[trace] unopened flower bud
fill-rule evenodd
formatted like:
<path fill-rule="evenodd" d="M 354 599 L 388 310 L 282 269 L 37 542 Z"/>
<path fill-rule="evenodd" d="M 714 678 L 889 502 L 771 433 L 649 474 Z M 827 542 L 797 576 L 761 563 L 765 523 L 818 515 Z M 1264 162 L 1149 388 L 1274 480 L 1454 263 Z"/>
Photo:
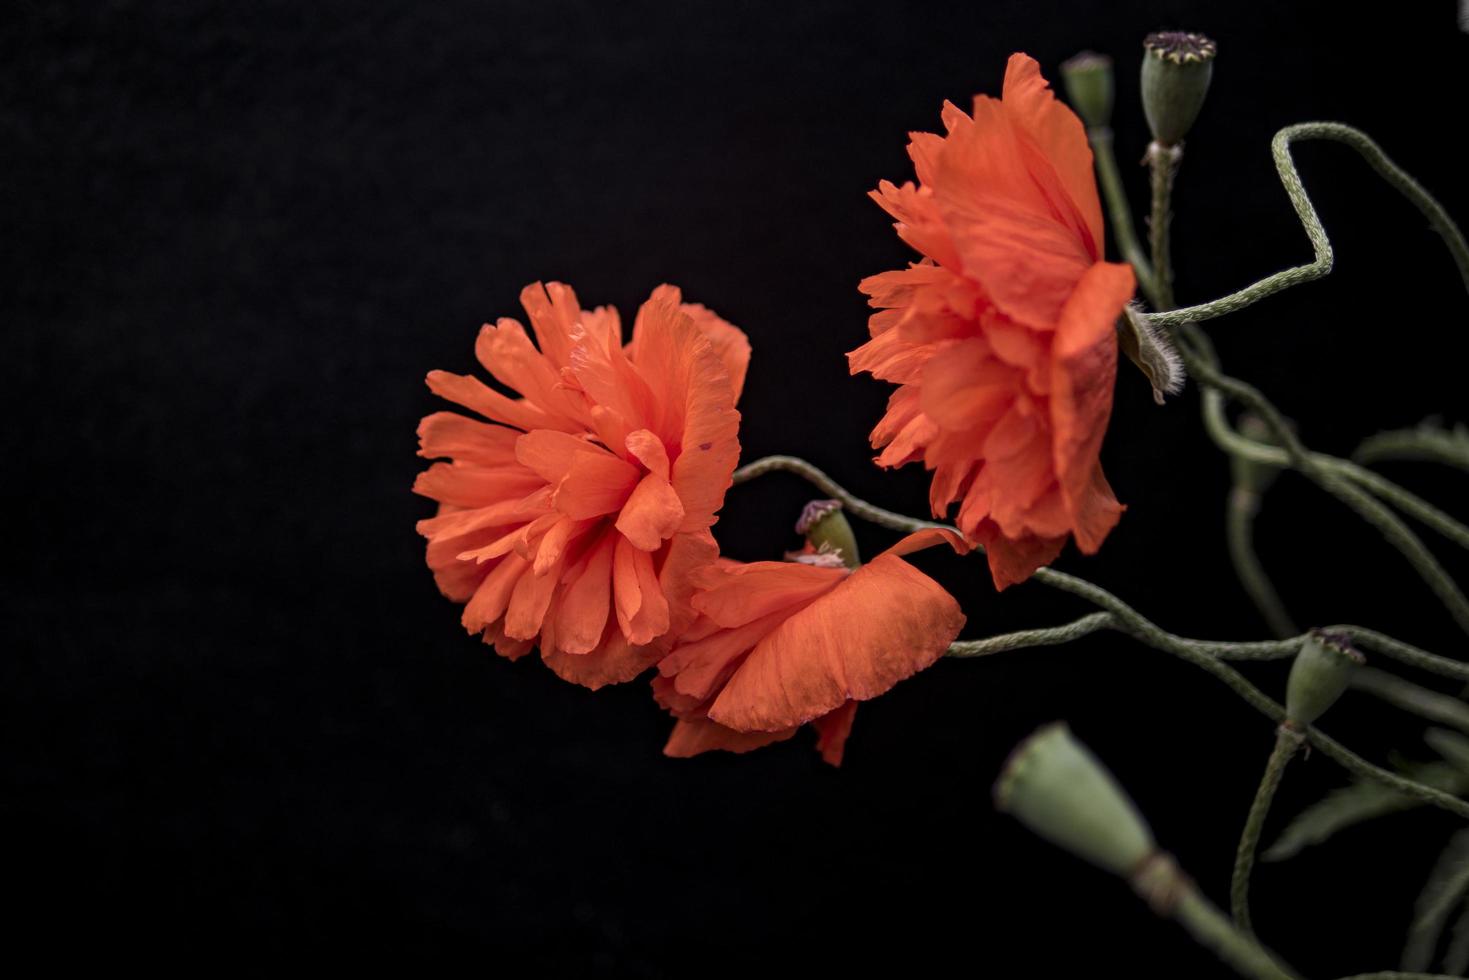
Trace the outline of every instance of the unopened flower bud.
<path fill-rule="evenodd" d="M 1114 89 L 1112 59 L 1108 56 L 1084 50 L 1061 64 L 1060 70 L 1069 102 L 1088 128 L 1105 128 L 1110 126 Z"/>
<path fill-rule="evenodd" d="M 796 525 L 797 533 L 803 534 L 815 552 L 838 555 L 843 563 L 849 568 L 855 569 L 861 564 L 854 533 L 842 510 L 842 504 L 835 500 L 817 500 L 806 504 Z"/>
<path fill-rule="evenodd" d="M 1217 44 L 1202 34 L 1182 32 L 1156 32 L 1145 37 L 1141 76 L 1141 88 L 1145 114 L 1155 141 L 1164 146 L 1176 145 L 1186 135 L 1202 108 L 1210 83 Z"/>
<path fill-rule="evenodd" d="M 1346 636 L 1314 629 L 1305 639 L 1293 662 L 1288 681 L 1286 702 L 1287 722 L 1292 728 L 1302 728 L 1313 723 L 1332 706 L 1348 686 L 1352 672 L 1365 662 L 1365 658 L 1351 644 Z"/>
<path fill-rule="evenodd" d="M 994 788 L 997 809 L 1011 813 L 1037 835 L 1119 876 L 1131 877 L 1157 849 L 1151 832 L 1137 810 L 1102 764 L 1076 739 L 1062 721 L 1041 728 L 1014 749 Z"/>

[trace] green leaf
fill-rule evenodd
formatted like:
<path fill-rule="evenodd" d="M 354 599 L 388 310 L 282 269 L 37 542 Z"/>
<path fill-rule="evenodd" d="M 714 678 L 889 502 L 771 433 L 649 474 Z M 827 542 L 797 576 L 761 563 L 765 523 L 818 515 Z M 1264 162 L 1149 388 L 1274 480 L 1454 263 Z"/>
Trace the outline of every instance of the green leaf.
<path fill-rule="evenodd" d="M 1448 917 L 1469 890 L 1469 828 L 1458 832 L 1452 837 L 1433 868 L 1417 901 L 1402 959 L 1402 969 L 1410 971 L 1422 971 L 1428 968 Z"/>
<path fill-rule="evenodd" d="M 1264 861 L 1279 861 L 1292 857 L 1308 846 L 1322 843 L 1341 830 L 1378 817 L 1408 810 L 1424 805 L 1421 801 L 1375 782 L 1362 781 L 1334 791 L 1296 816 L 1262 855 Z M 1444 761 L 1407 767 L 1405 774 L 1419 782 L 1456 795 L 1469 791 L 1469 774 Z"/>

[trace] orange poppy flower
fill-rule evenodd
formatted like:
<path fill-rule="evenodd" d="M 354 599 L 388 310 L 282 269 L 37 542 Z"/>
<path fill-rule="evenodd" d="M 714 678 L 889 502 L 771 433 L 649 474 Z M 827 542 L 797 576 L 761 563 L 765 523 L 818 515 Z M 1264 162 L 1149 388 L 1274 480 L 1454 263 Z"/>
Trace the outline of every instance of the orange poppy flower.
<path fill-rule="evenodd" d="M 691 601 L 699 616 L 662 661 L 653 683 L 656 698 L 678 718 L 664 752 L 682 758 L 713 749 L 742 752 L 791 737 L 806 722 L 818 730 L 818 747 L 826 761 L 839 766 L 858 701 L 874 698 L 939 659 L 966 622 L 958 603 L 942 587 L 900 557 L 944 541 L 962 552 L 968 548 L 956 534 L 939 528 L 914 533 L 854 572 L 836 561 L 739 563 L 723 559 L 692 574 L 698 590 Z"/>
<path fill-rule="evenodd" d="M 479 361 L 497 381 L 523 395 L 511 399 L 473 377 L 433 370 L 426 378 L 431 391 L 484 417 L 488 423 L 447 411 L 428 415 L 419 426 L 420 456 L 450 460 L 433 464 L 415 480 L 414 490 L 439 502 L 438 515 L 417 525 L 428 539 L 427 561 L 444 596 L 465 604 L 462 624 L 512 660 L 539 646 L 543 660 L 560 675 L 593 688 L 630 679 L 661 657 L 676 634 L 693 619 L 691 573 L 717 557 L 711 531 L 739 454 L 737 401 L 751 349 L 743 333 L 701 306 L 683 303 L 676 287 L 660 286 L 638 312 L 630 342 L 624 347 L 618 313 L 608 306 L 584 312 L 571 288 L 555 282 L 528 286 L 520 295 L 540 349 L 516 320 L 483 326 L 475 346 Z"/>
<path fill-rule="evenodd" d="M 849 354 L 850 368 L 899 385 L 872 436 L 880 465 L 893 467 L 920 460 L 933 474 L 929 501 L 936 517 L 958 502 L 957 524 L 966 536 L 985 545 L 998 589 L 1022 580 L 1055 558 L 1070 535 L 1084 552 L 1095 553 L 1123 510 L 1103 475 L 1097 458 L 1111 409 L 1117 354 L 1115 323 L 1135 288 L 1130 266 L 1103 261 L 1103 224 L 1087 138 L 1079 118 L 1054 98 L 1033 59 L 1018 53 L 1009 59 L 1002 99 L 976 96 L 972 117 L 946 102 L 942 115 L 947 135 L 914 133 L 909 146 L 919 184 L 882 182 L 872 196 L 895 220 L 899 235 L 925 257 L 908 268 L 869 277 L 859 286 L 879 311 L 870 317 L 871 341 Z"/>

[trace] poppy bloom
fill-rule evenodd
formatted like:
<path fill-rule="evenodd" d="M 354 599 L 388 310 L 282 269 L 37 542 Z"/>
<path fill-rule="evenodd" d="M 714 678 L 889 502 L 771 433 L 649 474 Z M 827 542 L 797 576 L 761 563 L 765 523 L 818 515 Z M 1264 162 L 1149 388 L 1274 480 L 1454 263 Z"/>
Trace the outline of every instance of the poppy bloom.
<path fill-rule="evenodd" d="M 538 645 L 545 662 L 561 676 L 593 688 L 630 679 L 661 657 L 672 638 L 693 618 L 691 573 L 718 556 L 711 528 L 739 455 L 737 402 L 750 352 L 745 334 L 701 306 L 682 303 L 678 289 L 661 285 L 640 309 L 626 347 L 617 311 L 608 307 L 584 312 L 571 288 L 555 282 L 528 286 L 520 295 L 540 349 L 515 319 L 483 326 L 475 346 L 478 359 L 494 378 L 523 397 L 510 398 L 472 377 L 433 370 L 426 378 L 431 391 L 484 417 L 485 422 L 447 411 L 428 415 L 419 426 L 420 456 L 445 459 L 419 475 L 413 490 L 439 502 L 438 515 L 417 525 L 427 540 L 427 561 L 444 596 L 465 604 L 462 624 L 512 660 Z"/>
<path fill-rule="evenodd" d="M 908 536 L 872 561 L 852 571 L 836 556 L 818 555 L 809 561 L 739 563 L 725 559 L 692 573 L 698 590 L 691 601 L 699 616 L 662 661 L 654 681 L 655 697 L 679 719 L 664 750 L 667 755 L 683 758 L 713 749 L 742 752 L 789 738 L 808 721 L 818 730 L 818 747 L 826 761 L 839 766 L 858 701 L 874 698 L 938 659 L 961 630 L 966 617 L 946 590 L 900 557 L 944 541 L 963 552 L 965 543 L 947 529 L 928 529 Z"/>
<path fill-rule="evenodd" d="M 1130 266 L 1103 261 L 1103 226 L 1089 147 L 1081 121 L 1053 97 L 1034 60 L 1017 53 L 1009 61 L 1001 100 L 977 95 L 971 116 L 946 103 L 942 115 L 947 135 L 913 133 L 909 147 L 919 184 L 882 182 L 872 196 L 895 220 L 899 236 L 925 256 L 907 268 L 869 277 L 859 286 L 879 311 L 870 317 L 870 341 L 848 355 L 850 368 L 899 385 L 872 437 L 879 465 L 893 467 L 920 460 L 933 474 L 929 501 L 936 517 L 958 502 L 957 524 L 967 537 L 985 545 L 996 587 L 1012 585 L 1055 558 L 1070 535 L 1085 553 L 1095 553 L 1123 511 L 1102 473 L 1098 456 L 1111 408 L 1117 356 L 1116 322 L 1135 287 Z"/>

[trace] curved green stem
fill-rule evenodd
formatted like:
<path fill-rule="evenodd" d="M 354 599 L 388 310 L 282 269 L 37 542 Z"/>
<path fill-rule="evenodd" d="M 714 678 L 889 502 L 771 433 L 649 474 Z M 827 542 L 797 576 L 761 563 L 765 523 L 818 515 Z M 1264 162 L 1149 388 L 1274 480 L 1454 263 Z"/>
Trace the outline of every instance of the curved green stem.
<path fill-rule="evenodd" d="M 1078 596 L 1115 615 L 1124 630 L 1146 644 L 1173 654 L 1218 678 L 1252 707 L 1277 724 L 1286 720 L 1285 708 L 1267 696 L 1221 658 L 1225 655 L 1246 659 L 1273 659 L 1293 655 L 1300 639 L 1235 643 L 1189 640 L 1163 630 L 1112 593 L 1098 585 L 1045 566 L 1034 573 L 1033 580 Z M 840 500 L 849 513 L 893 530 L 908 531 L 947 526 L 913 518 L 881 508 L 858 498 L 812 464 L 793 456 L 764 457 L 735 471 L 736 485 L 770 472 L 787 471 L 803 477 L 834 499 Z M 1370 763 L 1315 728 L 1308 728 L 1304 735 L 1313 746 L 1355 775 L 1377 781 L 1398 791 L 1469 819 L 1469 803 L 1436 789 L 1392 773 Z"/>
<path fill-rule="evenodd" d="M 1280 129 L 1272 141 L 1272 153 L 1280 178 L 1314 250 L 1313 262 L 1273 274 L 1241 290 L 1208 303 L 1150 314 L 1153 323 L 1173 325 L 1206 320 L 1234 312 L 1291 286 L 1321 278 L 1330 272 L 1334 261 L 1332 246 L 1302 183 L 1291 154 L 1291 143 L 1300 140 L 1330 140 L 1350 146 L 1384 179 L 1412 202 L 1446 243 L 1465 285 L 1469 290 L 1469 244 L 1442 206 L 1408 174 L 1396 165 L 1367 135 L 1352 127 L 1334 122 L 1307 122 Z"/>
<path fill-rule="evenodd" d="M 1364 667 L 1353 671 L 1350 683 L 1352 687 L 1370 694 L 1394 706 L 1437 724 L 1447 725 L 1469 734 L 1469 704 L 1459 698 L 1426 688 L 1380 670 Z"/>
<path fill-rule="evenodd" d="M 1351 456 L 1357 463 L 1368 464 L 1383 461 L 1425 461 L 1441 463 L 1469 472 L 1469 433 L 1461 428 L 1451 432 L 1425 426 L 1412 429 L 1396 430 L 1379 433 L 1364 440 Z"/>
<path fill-rule="evenodd" d="M 1153 306 L 1160 307 L 1151 265 L 1137 237 L 1130 208 L 1114 153 L 1112 131 L 1105 126 L 1087 129 L 1103 199 L 1107 208 L 1110 226 L 1122 257 L 1132 266 L 1140 288 Z"/>
<path fill-rule="evenodd" d="M 1254 546 L 1254 520 L 1259 509 L 1261 497 L 1256 491 L 1237 486 L 1231 493 L 1226 511 L 1226 534 L 1230 558 L 1240 582 L 1273 633 L 1280 638 L 1298 635 L 1300 631 L 1292 620 L 1270 578 L 1259 559 Z"/>
<path fill-rule="evenodd" d="M 1253 934 L 1248 900 L 1249 884 L 1262 831 L 1276 792 L 1289 762 L 1304 743 L 1304 736 L 1294 728 L 1283 724 L 1277 731 L 1276 740 L 1255 795 L 1238 845 L 1231 880 L 1231 908 L 1235 925 L 1247 934 Z"/>

